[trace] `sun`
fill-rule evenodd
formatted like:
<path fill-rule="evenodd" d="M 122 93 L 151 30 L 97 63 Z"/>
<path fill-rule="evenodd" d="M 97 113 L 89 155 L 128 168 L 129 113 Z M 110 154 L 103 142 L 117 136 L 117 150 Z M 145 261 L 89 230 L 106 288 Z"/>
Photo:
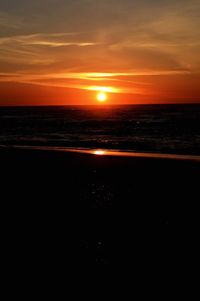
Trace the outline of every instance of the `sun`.
<path fill-rule="evenodd" d="M 106 93 L 102 92 L 99 92 L 97 95 L 97 100 L 100 102 L 105 102 L 107 100 L 107 96 Z"/>

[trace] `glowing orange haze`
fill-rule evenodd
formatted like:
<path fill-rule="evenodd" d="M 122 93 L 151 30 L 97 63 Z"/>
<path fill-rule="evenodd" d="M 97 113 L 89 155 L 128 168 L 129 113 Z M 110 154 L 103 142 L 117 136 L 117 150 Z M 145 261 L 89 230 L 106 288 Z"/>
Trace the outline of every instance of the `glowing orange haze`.
<path fill-rule="evenodd" d="M 25 75 L 12 78 L 8 78 L 0 83 L 1 96 L 0 101 L 0 105 L 59 105 L 92 104 L 97 104 L 97 93 L 102 92 L 107 95 L 107 104 L 115 104 L 172 103 L 189 103 L 194 102 L 198 103 L 200 100 L 200 87 L 198 84 L 199 76 L 191 77 L 187 73 L 179 74 L 177 73 L 156 75 L 152 74 L 130 75 L 116 74 L 102 74 L 92 73 L 88 76 L 84 75 L 81 79 L 78 73 L 76 80 L 74 74 L 60 78 L 59 75 L 53 77 L 50 75 L 36 79 L 32 76 Z"/>
<path fill-rule="evenodd" d="M 200 0 L 167 1 L 147 0 L 138 1 L 128 0 L 115 0 L 87 1 L 83 0 L 53 1 L 46 0 L 36 1 L 37 5 L 32 1 L 8 1 L 0 1 L 0 105 L 71 105 L 97 104 L 97 93 L 107 93 L 107 104 L 164 103 L 200 103 L 200 62 L 199 58 L 200 48 L 199 38 L 200 16 Z"/>

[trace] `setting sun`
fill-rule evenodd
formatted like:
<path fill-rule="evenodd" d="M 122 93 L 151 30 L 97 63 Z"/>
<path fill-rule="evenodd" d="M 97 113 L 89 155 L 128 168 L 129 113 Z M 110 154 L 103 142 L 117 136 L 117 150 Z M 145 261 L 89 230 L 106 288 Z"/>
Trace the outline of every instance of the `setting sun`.
<path fill-rule="evenodd" d="M 107 99 L 107 95 L 103 92 L 101 92 L 97 94 L 97 100 L 100 102 L 105 102 Z"/>

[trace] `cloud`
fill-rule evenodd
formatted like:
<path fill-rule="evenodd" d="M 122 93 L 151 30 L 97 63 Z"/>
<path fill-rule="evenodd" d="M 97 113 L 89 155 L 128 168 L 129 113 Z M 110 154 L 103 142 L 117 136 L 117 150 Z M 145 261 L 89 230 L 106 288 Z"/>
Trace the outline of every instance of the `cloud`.
<path fill-rule="evenodd" d="M 69 88 L 85 90 L 96 91 L 104 91 L 112 93 L 120 93 L 139 94 L 142 90 L 142 94 L 149 93 L 147 88 L 151 83 L 139 81 L 134 81 L 134 77 L 155 76 L 183 75 L 188 73 L 187 71 L 175 70 L 167 70 L 158 72 L 152 71 L 135 72 L 119 73 L 106 73 L 88 72 L 84 73 L 74 72 L 59 73 L 45 74 L 35 74 L 17 73 L 19 74 L 11 73 L 0 73 L 0 82 L 13 82 L 17 83 L 30 84 L 38 86 L 43 86 L 65 88 Z M 104 85 L 102 85 L 102 80 L 103 82 Z"/>
<path fill-rule="evenodd" d="M 15 47 L 20 46 L 30 45 L 47 46 L 53 47 L 70 46 L 79 46 L 81 47 L 95 45 L 95 42 L 87 41 L 70 40 L 70 36 L 71 37 L 77 36 L 77 33 L 52 33 L 46 34 L 38 33 L 40 34 L 35 34 L 16 36 L 4 37 L 0 38 L 0 45 L 11 45 Z"/>
<path fill-rule="evenodd" d="M 55 63 L 55 64 L 60 61 L 62 66 L 64 60 L 66 62 L 67 56 L 75 54 L 74 48 L 88 48 L 96 45 L 97 43 L 93 40 L 87 39 L 79 33 L 68 32 L 70 33 L 41 33 L 22 35 L 17 35 L 4 37 L 0 37 L 0 63 L 5 66 L 6 62 L 8 67 L 12 64 L 13 66 L 13 70 L 17 71 L 22 68 L 32 70 L 32 66 L 37 65 L 37 68 L 41 68 L 43 66 L 48 66 Z M 70 48 L 74 49 L 71 52 Z"/>
<path fill-rule="evenodd" d="M 19 0 L 15 3 L 11 0 L 3 0 L 0 4 L 4 12 L 0 14 L 0 60 L 1 70 L 0 81 L 18 82 L 23 83 L 27 82 L 36 85 L 66 87 L 73 87 L 79 89 L 84 89 L 88 87 L 97 87 L 105 85 L 121 89 L 120 91 L 133 91 L 137 88 L 153 85 L 154 79 L 161 77 L 165 79 L 171 77 L 174 81 L 180 76 L 185 76 L 189 78 L 200 71 L 200 36 L 199 32 L 200 22 L 200 0 L 165 0 L 161 1 L 157 0 L 95 0 L 53 0 L 31 1 Z"/>

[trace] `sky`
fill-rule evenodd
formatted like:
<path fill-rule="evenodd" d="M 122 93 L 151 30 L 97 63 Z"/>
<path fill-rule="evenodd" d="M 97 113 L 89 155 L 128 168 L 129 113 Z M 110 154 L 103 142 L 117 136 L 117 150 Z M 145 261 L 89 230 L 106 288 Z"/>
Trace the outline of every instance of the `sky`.
<path fill-rule="evenodd" d="M 160 103 L 200 103 L 200 0 L 194 0 L 69 0 L 0 0 L 0 105 L 57 105 L 80 104 L 95 104 L 97 91 L 106 91 L 109 104 Z"/>

